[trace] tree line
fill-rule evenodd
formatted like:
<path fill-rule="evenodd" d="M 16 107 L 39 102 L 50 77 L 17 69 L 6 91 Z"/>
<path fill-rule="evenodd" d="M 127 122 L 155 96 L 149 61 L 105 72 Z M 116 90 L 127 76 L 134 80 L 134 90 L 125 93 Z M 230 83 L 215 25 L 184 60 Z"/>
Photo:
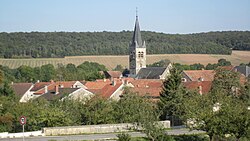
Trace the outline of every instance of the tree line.
<path fill-rule="evenodd" d="M 103 75 L 98 72 L 100 71 L 104 71 L 108 69 L 103 65 L 96 63 L 87 61 L 83 63 L 77 66 L 73 65 L 75 64 L 70 63 L 66 65 L 60 64 L 59 63 L 57 67 L 55 67 L 51 64 L 44 65 L 40 67 L 21 66 L 15 69 L 10 69 L 9 67 L 0 65 L 0 70 L 2 75 L 5 79 L 6 83 L 11 82 L 35 82 L 39 80 L 40 81 L 47 82 L 51 80 L 60 81 L 82 80 L 92 81 L 93 80 L 100 79 L 104 77 Z"/>
<path fill-rule="evenodd" d="M 110 32 L 102 31 L 104 32 L 29 32 L 31 33 L 24 32 L 6 33 L 4 32 L 0 33 L 0 57 L 5 58 L 47 58 L 83 55 L 128 55 L 128 49 L 132 36 L 132 31 Z M 232 50 L 250 50 L 250 31 L 234 31 L 214 32 L 191 34 L 168 34 L 146 31 L 142 31 L 143 40 L 145 40 L 147 45 L 147 54 L 175 54 L 179 53 L 188 54 L 194 53 L 195 54 L 231 54 Z"/>

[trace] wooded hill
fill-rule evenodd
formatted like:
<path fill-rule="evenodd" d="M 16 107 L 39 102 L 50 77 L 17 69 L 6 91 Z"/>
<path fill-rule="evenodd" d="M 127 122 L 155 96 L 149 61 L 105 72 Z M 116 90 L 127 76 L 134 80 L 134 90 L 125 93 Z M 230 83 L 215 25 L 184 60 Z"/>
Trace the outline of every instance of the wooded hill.
<path fill-rule="evenodd" d="M 124 55 L 128 54 L 128 49 L 132 36 L 132 31 L 112 32 L 103 32 L 36 32 L 26 33 L 22 32 L 10 33 L 0 33 L 0 57 L 4 58 L 45 58 L 70 56 L 93 55 Z M 147 31 L 142 31 L 142 38 L 146 41 L 147 49 L 147 54 L 218 54 L 231 54 L 231 49 L 236 50 L 250 50 L 250 31 L 234 31 L 212 32 L 207 33 L 185 34 L 166 34 Z"/>

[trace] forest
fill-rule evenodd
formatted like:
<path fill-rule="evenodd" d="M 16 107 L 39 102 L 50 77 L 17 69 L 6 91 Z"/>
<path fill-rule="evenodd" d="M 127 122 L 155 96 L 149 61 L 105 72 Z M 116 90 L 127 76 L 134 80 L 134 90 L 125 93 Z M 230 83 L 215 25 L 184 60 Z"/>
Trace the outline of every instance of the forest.
<path fill-rule="evenodd" d="M 51 58 L 69 56 L 94 55 L 124 55 L 128 54 L 128 48 L 132 38 L 132 31 L 110 32 L 102 31 L 104 32 L 28 32 L 0 33 L 0 58 Z M 250 50 L 250 31 L 233 31 L 211 32 L 206 33 L 184 34 L 171 34 L 159 33 L 148 31 L 142 31 L 142 38 L 145 40 L 147 48 L 147 54 L 231 54 L 233 50 Z"/>

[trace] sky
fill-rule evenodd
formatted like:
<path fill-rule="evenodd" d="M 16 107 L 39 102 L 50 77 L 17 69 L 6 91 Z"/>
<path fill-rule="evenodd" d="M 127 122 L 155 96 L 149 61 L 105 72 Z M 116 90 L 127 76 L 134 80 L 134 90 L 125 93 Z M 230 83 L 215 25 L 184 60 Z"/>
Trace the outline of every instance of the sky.
<path fill-rule="evenodd" d="M 136 7 L 138 7 L 138 13 L 141 30 L 147 31 L 151 31 L 175 34 L 199 33 L 199 32 L 239 30 L 242 31 L 250 31 L 250 0 L 0 0 L 0 32 L 30 32 L 34 31 L 45 32 L 63 31 L 68 32 L 76 32 L 113 31 L 117 32 L 125 30 L 133 30 L 135 21 Z"/>

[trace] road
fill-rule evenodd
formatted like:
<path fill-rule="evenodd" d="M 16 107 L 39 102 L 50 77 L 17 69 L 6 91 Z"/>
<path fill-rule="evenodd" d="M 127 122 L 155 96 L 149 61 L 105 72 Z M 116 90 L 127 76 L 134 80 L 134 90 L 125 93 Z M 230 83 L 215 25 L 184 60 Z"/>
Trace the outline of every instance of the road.
<path fill-rule="evenodd" d="M 25 141 L 72 141 L 70 140 L 74 141 L 91 140 L 98 140 L 113 139 L 117 138 L 116 135 L 120 133 L 110 133 L 108 134 L 96 134 L 82 135 L 78 135 L 60 136 L 49 136 L 37 137 L 33 137 L 25 138 Z M 174 129 L 173 130 L 169 130 L 165 131 L 170 135 L 174 135 L 189 134 L 194 134 L 205 133 L 202 131 L 196 131 L 198 130 L 189 131 L 189 129 Z M 146 136 L 145 134 L 138 132 L 129 132 L 129 134 L 133 137 L 141 137 Z M 10 138 L 6 139 L 0 139 L 0 141 L 23 141 L 23 139 L 21 138 Z"/>

